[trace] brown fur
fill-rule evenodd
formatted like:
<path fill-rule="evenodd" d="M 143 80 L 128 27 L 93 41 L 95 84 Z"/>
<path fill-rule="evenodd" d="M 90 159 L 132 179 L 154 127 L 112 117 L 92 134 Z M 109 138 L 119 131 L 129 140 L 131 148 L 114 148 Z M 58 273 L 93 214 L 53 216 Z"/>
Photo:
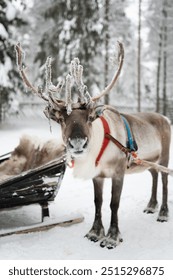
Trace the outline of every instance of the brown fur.
<path fill-rule="evenodd" d="M 110 106 L 106 106 L 90 107 L 72 110 L 70 115 L 67 114 L 65 108 L 52 111 L 49 107 L 50 115 L 50 119 L 54 113 L 53 119 L 61 124 L 63 140 L 66 146 L 69 157 L 73 159 L 74 165 L 73 172 L 74 176 L 85 179 L 93 178 L 94 187 L 95 216 L 93 225 L 90 230 L 85 236 L 90 240 L 96 242 L 100 240 L 100 246 L 110 249 L 115 248 L 122 240 L 119 229 L 118 218 L 118 212 L 124 177 L 125 173 L 134 173 L 143 171 L 148 169 L 152 176 L 152 191 L 150 199 L 144 212 L 149 213 L 154 213 L 157 208 L 157 192 L 158 172 L 161 171 L 163 195 L 162 202 L 157 220 L 163 222 L 168 220 L 168 207 L 167 203 L 168 191 L 167 189 L 168 175 L 165 171 L 164 167 L 168 167 L 171 130 L 169 121 L 162 115 L 154 113 L 123 114 L 127 120 L 135 140 L 138 146 L 138 157 L 142 160 L 142 164 L 138 165 L 133 163 L 130 165 L 124 153 L 111 141 L 105 150 L 98 165 L 95 164 L 98 155 L 103 143 L 104 135 L 103 127 L 98 116 L 102 115 L 105 118 L 109 125 L 111 136 L 118 140 L 125 147 L 127 140 L 127 132 L 120 113 Z M 112 178 L 112 193 L 110 206 L 111 210 L 111 217 L 110 226 L 106 235 L 103 227 L 101 210 L 103 201 L 102 196 L 103 182 L 104 178 Z M 146 160 L 149 160 L 151 164 L 146 164 Z"/>
<path fill-rule="evenodd" d="M 14 150 L 12 153 L 10 158 L 1 164 L 0 165 L 0 180 L 3 180 L 8 178 L 9 177 L 20 174 L 21 172 L 38 167 L 45 164 L 46 163 L 59 157 L 64 153 L 64 145 L 60 144 L 61 145 L 57 144 L 57 140 L 50 140 L 42 144 L 40 140 L 39 141 L 34 137 L 27 136 L 25 135 L 20 139 L 20 143 L 19 144 Z"/>

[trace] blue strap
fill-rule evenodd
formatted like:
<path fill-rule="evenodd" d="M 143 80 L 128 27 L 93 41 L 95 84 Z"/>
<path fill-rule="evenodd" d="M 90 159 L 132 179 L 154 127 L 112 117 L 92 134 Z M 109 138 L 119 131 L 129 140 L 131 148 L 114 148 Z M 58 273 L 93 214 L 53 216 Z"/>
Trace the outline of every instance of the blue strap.
<path fill-rule="evenodd" d="M 138 147 L 137 149 L 137 145 L 134 139 L 133 138 L 129 124 L 127 120 L 124 116 L 121 115 L 122 118 L 124 122 L 126 128 L 128 139 L 127 144 L 127 148 L 128 148 L 132 151 L 137 151 Z"/>

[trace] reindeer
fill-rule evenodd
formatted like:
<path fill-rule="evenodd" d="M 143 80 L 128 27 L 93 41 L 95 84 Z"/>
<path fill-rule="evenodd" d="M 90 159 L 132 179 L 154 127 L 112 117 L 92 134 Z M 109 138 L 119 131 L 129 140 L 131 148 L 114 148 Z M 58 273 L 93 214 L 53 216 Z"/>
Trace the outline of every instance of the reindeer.
<path fill-rule="evenodd" d="M 93 224 L 90 230 L 86 235 L 88 239 L 94 242 L 100 241 L 100 246 L 110 249 L 114 248 L 123 240 L 121 236 L 118 224 L 118 211 L 123 183 L 124 175 L 130 173 L 134 173 L 148 170 L 152 176 L 152 190 L 150 199 L 144 211 L 146 213 L 154 213 L 158 207 L 157 196 L 158 173 L 161 172 L 163 189 L 163 197 L 157 221 L 163 222 L 168 220 L 168 209 L 167 200 L 168 192 L 167 188 L 168 178 L 168 174 L 172 175 L 172 171 L 167 168 L 169 159 L 169 155 L 171 132 L 170 124 L 167 118 L 157 113 L 146 113 L 122 114 L 112 106 L 104 105 L 97 105 L 97 102 L 100 98 L 109 93 L 114 86 L 121 71 L 124 58 L 124 49 L 122 43 L 119 43 L 118 67 L 110 83 L 100 94 L 92 98 L 83 82 L 83 68 L 78 59 L 76 58 L 71 62 L 70 71 L 66 78 L 66 100 L 64 101 L 55 97 L 55 93 L 59 95 L 63 87 L 63 83 L 61 80 L 55 87 L 51 81 L 51 58 L 48 58 L 46 64 L 46 93 L 43 93 L 40 87 L 37 89 L 29 82 L 22 64 L 22 51 L 19 44 L 16 46 L 18 65 L 21 76 L 27 86 L 36 94 L 47 102 L 45 113 L 48 119 L 51 119 L 60 124 L 64 143 L 66 147 L 68 161 L 72 165 L 74 176 L 85 179 L 92 179 L 94 187 L 95 217 Z M 106 235 L 102 221 L 102 213 L 101 215 L 103 183 L 105 178 L 112 178 L 112 194 L 110 206 L 111 210 L 111 217 L 110 226 Z M 77 87 L 78 97 L 75 103 L 72 101 L 71 90 L 74 81 Z M 127 147 L 127 143 L 129 131 L 132 142 L 132 147 Z"/>

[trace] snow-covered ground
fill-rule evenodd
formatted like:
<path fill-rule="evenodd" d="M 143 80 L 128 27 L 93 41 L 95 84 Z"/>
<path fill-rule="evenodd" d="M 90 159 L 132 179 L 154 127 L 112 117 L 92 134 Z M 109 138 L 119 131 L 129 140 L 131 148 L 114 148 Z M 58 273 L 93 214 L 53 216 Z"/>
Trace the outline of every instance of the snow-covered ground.
<path fill-rule="evenodd" d="M 168 198 L 170 215 L 168 223 L 160 223 L 156 221 L 158 213 L 148 215 L 142 212 L 150 198 L 151 182 L 150 172 L 146 172 L 139 174 L 125 176 L 124 185 L 119 212 L 119 225 L 124 242 L 115 249 L 111 250 L 99 247 L 99 243 L 93 243 L 87 240 L 84 236 L 89 230 L 92 224 L 94 215 L 93 190 L 91 181 L 83 181 L 72 178 L 71 170 L 67 168 L 60 190 L 55 200 L 50 206 L 51 219 L 63 220 L 80 215 L 83 215 L 85 219 L 82 223 L 63 228 L 57 227 L 48 231 L 23 235 L 16 235 L 5 237 L 0 239 L 0 260 L 6 260 L 10 259 L 17 260 L 21 259 L 26 260 L 41 260 L 45 259 L 50 260 L 54 259 L 63 260 L 74 260 L 78 259 L 83 260 L 100 260 L 147 259 L 173 259 L 173 178 L 169 177 L 169 196 Z M 0 126 L 0 155 L 12 150 L 17 145 L 22 134 L 36 135 L 45 139 L 59 137 L 59 130 L 58 125 L 53 125 L 53 134 L 50 133 L 48 122 L 43 120 L 39 121 L 33 119 L 28 122 L 24 121 L 22 126 L 16 125 L 15 122 L 7 125 Z M 8 211 L 0 211 L 0 233 L 5 230 L 27 225 L 31 225 L 40 222 L 41 216 L 40 205 L 31 205 Z M 108 229 L 110 218 L 110 210 L 109 206 L 111 189 L 110 184 L 110 180 L 106 180 L 104 191 L 103 218 L 105 229 Z M 170 167 L 173 167 L 173 144 L 172 142 Z M 161 184 L 159 180 L 159 186 L 158 199 L 161 203 Z"/>

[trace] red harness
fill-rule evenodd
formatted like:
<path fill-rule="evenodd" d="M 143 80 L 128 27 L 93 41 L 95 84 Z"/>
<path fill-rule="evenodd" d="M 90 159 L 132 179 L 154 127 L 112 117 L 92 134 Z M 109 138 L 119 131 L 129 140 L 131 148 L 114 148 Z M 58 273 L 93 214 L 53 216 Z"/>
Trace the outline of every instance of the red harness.
<path fill-rule="evenodd" d="M 102 122 L 104 130 L 104 137 L 103 141 L 102 146 L 96 160 L 95 165 L 97 166 L 99 163 L 100 159 L 102 156 L 105 150 L 109 143 L 110 139 L 106 137 L 106 134 L 110 134 L 110 129 L 108 123 L 104 117 L 102 116 L 100 116 L 100 119 Z"/>
<path fill-rule="evenodd" d="M 108 123 L 104 117 L 102 116 L 99 117 L 102 123 L 104 130 L 104 137 L 100 151 L 96 159 L 95 163 L 96 167 L 98 165 L 101 158 L 104 152 L 110 141 L 112 141 L 126 156 L 127 158 L 130 154 L 135 161 L 133 161 L 137 164 L 141 164 L 141 160 L 137 157 L 136 151 L 134 151 L 124 146 L 110 134 L 110 129 Z M 73 168 L 74 166 L 74 158 L 69 164 L 68 162 L 69 167 Z"/>

